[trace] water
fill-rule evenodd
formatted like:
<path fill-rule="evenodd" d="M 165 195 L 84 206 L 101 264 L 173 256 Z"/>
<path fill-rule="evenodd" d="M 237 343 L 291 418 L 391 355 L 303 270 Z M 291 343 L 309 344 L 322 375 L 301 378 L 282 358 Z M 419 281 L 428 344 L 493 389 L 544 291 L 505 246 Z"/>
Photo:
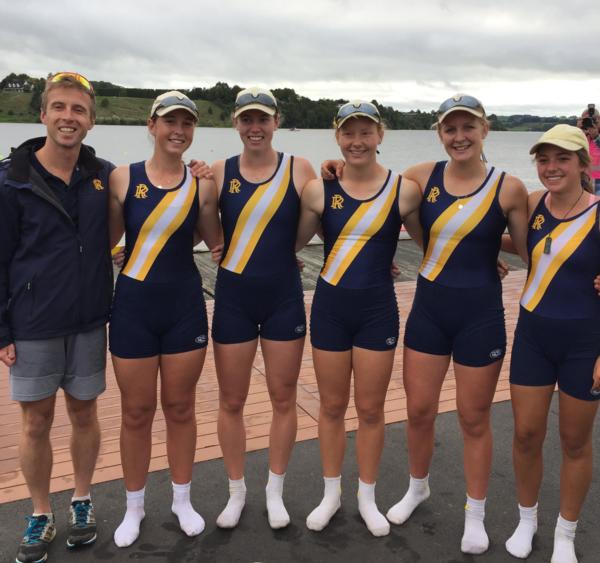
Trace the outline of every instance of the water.
<path fill-rule="evenodd" d="M 540 134 L 533 132 L 490 132 L 486 140 L 485 151 L 490 163 L 520 178 L 530 190 L 538 189 L 540 185 L 528 151 Z M 145 126 L 108 126 L 98 125 L 89 132 L 86 142 L 94 147 L 99 155 L 117 164 L 139 161 L 149 157 L 152 151 L 152 142 Z M 385 166 L 400 172 L 412 164 L 424 161 L 445 159 L 445 154 L 435 131 L 420 131 L 387 131 L 381 147 L 380 162 Z M 339 151 L 335 141 L 333 130 L 309 130 L 291 131 L 283 129 L 275 134 L 274 145 L 279 150 L 306 157 L 317 170 L 324 159 L 339 157 Z M 236 131 L 228 128 L 198 128 L 191 148 L 187 151 L 186 156 L 212 162 L 240 152 L 241 143 Z M 0 155 L 8 155 L 11 146 L 16 146 L 28 138 L 45 135 L 45 127 L 40 124 L 17 124 L 1 123 L 0 128 Z"/>

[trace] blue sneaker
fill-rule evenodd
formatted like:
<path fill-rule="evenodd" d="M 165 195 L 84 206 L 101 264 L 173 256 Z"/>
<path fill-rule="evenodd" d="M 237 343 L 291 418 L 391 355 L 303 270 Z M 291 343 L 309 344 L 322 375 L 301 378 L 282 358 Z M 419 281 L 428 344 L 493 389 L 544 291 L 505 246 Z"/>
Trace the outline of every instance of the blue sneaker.
<path fill-rule="evenodd" d="M 40 563 L 47 560 L 47 550 L 50 543 L 54 538 L 56 534 L 55 521 L 54 516 L 41 515 L 39 516 L 31 516 L 28 520 L 28 525 L 18 551 L 15 561 L 18 563 Z"/>
<path fill-rule="evenodd" d="M 73 501 L 69 509 L 69 529 L 67 541 L 67 547 L 70 549 L 91 544 L 95 542 L 97 537 L 97 529 L 93 506 L 90 500 Z"/>

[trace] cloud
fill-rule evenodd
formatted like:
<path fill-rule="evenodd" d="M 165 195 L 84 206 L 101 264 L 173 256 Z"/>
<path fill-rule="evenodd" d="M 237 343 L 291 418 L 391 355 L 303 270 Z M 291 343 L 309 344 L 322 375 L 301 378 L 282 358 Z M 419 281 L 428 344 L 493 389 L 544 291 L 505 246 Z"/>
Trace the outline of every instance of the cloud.
<path fill-rule="evenodd" d="M 467 90 L 482 97 L 503 98 L 505 107 L 519 107 L 519 100 L 538 97 L 540 111 L 570 111 L 598 92 L 595 76 L 600 76 L 600 50 L 592 30 L 600 28 L 600 11 L 588 0 L 549 0 L 545 4 L 531 0 L 511 0 L 499 3 L 464 0 L 459 3 L 428 0 L 410 4 L 387 0 L 368 2 L 353 0 L 305 0 L 288 6 L 278 1 L 179 2 L 107 0 L 96 2 L 22 0 L 18 3 L 4 2 L 0 8 L 3 32 L 0 36 L 0 77 L 14 71 L 41 76 L 60 69 L 76 69 L 96 80 L 105 80 L 131 87 L 185 87 L 210 85 L 219 80 L 241 85 L 258 84 L 270 87 L 288 86 L 309 97 L 372 97 L 400 105 L 423 104 L 432 107 L 453 92 Z M 543 87 L 550 83 L 557 89 L 554 99 Z"/>

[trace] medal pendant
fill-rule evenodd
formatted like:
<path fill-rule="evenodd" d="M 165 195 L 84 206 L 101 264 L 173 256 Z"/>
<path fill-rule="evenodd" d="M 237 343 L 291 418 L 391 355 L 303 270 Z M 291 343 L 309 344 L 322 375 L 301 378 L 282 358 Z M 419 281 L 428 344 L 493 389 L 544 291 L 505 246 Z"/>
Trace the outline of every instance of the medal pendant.
<path fill-rule="evenodd" d="M 545 239 L 544 247 L 543 252 L 545 254 L 550 254 L 551 251 L 552 239 L 549 235 Z"/>

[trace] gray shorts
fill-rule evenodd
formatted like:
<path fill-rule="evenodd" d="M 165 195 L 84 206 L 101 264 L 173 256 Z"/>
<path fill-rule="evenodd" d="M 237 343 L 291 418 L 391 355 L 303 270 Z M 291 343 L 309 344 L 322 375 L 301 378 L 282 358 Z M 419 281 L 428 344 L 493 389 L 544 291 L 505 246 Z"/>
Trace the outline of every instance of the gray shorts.
<path fill-rule="evenodd" d="M 55 394 L 60 387 L 75 399 L 82 400 L 94 399 L 105 390 L 106 352 L 106 327 L 102 326 L 93 330 L 57 338 L 38 340 L 15 340 L 16 361 L 10 369 L 11 398 L 16 401 L 29 402 L 47 398 Z"/>

